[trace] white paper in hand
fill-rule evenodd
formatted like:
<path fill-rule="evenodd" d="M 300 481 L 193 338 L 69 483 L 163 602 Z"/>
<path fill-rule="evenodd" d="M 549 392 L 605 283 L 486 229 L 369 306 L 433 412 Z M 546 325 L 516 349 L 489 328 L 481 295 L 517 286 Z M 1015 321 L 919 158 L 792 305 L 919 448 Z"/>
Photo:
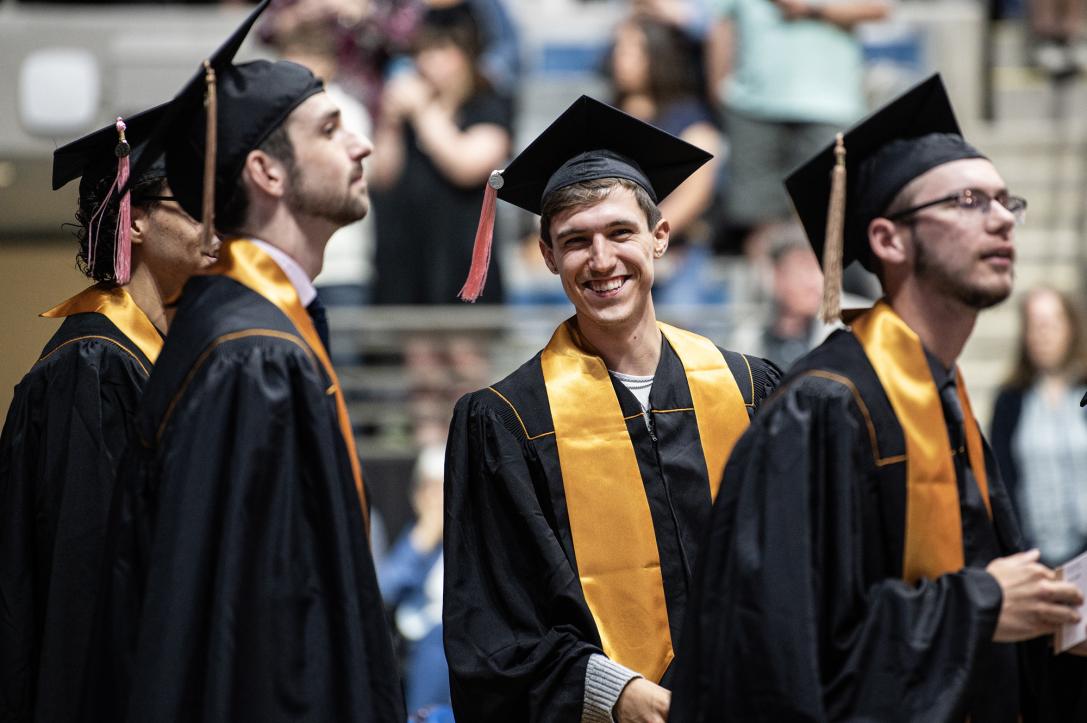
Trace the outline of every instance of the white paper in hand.
<path fill-rule="evenodd" d="M 1087 641 L 1087 601 L 1077 609 L 1082 619 L 1079 623 L 1064 625 L 1054 636 L 1054 653 L 1060 653 L 1082 642 Z M 1087 599 L 1087 551 L 1056 569 L 1058 579 L 1074 584 Z"/>

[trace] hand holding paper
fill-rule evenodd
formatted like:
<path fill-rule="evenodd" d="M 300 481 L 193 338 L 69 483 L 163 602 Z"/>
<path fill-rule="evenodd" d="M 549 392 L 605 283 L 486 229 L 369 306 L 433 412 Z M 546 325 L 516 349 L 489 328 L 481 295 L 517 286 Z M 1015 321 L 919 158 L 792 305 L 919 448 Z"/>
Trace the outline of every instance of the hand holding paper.
<path fill-rule="evenodd" d="M 1059 581 L 1055 572 L 1039 562 L 1039 550 L 1032 550 L 997 559 L 991 562 L 986 569 L 999 583 L 1003 592 L 1003 602 L 994 637 L 995 642 L 1017 642 L 1057 632 L 1064 625 L 1073 626 L 1081 620 L 1077 609 L 1083 602 L 1083 595 L 1074 585 Z"/>

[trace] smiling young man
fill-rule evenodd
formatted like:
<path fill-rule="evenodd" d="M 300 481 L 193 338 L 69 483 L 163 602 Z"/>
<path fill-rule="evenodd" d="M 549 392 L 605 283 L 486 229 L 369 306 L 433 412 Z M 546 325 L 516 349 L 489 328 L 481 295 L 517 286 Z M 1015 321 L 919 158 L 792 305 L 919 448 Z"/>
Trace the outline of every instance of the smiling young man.
<path fill-rule="evenodd" d="M 717 348 L 709 339 L 657 322 L 651 293 L 655 261 L 667 251 L 670 231 L 656 204 L 708 158 L 701 150 L 588 97 L 580 98 L 492 182 L 498 197 L 541 215 L 541 252 L 575 307 L 575 315 L 559 327 L 545 349 L 504 380 L 459 400 L 447 445 L 444 630 L 455 716 L 472 721 L 665 721 L 669 704 L 669 672 L 701 535 L 729 450 L 777 379 L 778 370 L 766 362 Z"/>
<path fill-rule="evenodd" d="M 147 387 L 111 519 L 110 570 L 100 641 L 108 656 L 94 709 L 102 720 L 191 721 L 291 720 L 380 722 L 405 720 L 402 695 L 366 535 L 364 487 L 343 394 L 329 359 L 320 316 L 311 312 L 325 244 L 336 229 L 367 214 L 368 200 L 362 165 L 371 145 L 341 128 L 339 112 L 309 70 L 289 62 L 230 63 L 265 1 L 173 102 L 163 135 L 170 183 L 182 207 L 214 224 L 225 236 L 216 265 L 185 285 L 170 333 Z M 217 146 L 205 146 L 204 92 L 214 93 Z M 205 184 L 204 159 L 213 160 L 214 186 Z"/>
<path fill-rule="evenodd" d="M 187 278 L 215 260 L 202 254 L 201 226 L 170 200 L 161 157 L 135 178 L 128 198 L 114 192 L 119 165 L 139 157 L 164 108 L 160 107 L 130 117 L 125 125 L 113 124 L 57 150 L 54 155 L 54 188 L 81 176 L 77 214 L 78 266 L 97 283 L 41 315 L 62 322 L 34 365 L 16 388 L 0 441 L 0 720 L 80 721 L 79 692 L 84 682 L 93 607 L 99 587 L 99 567 L 115 471 L 135 421 L 135 410 L 168 328 L 163 300 L 178 292 Z"/>
<path fill-rule="evenodd" d="M 1017 524 L 990 450 L 982 437 L 956 363 L 980 311 L 1005 299 L 1013 291 L 1014 227 L 1022 220 L 1027 203 L 1009 192 L 993 164 L 962 138 L 939 76 L 931 77 L 859 125 L 791 176 L 786 183 L 815 251 L 843 242 L 843 264 L 856 259 L 878 274 L 886 297 L 795 364 L 775 396 L 735 447 L 715 506 L 682 641 L 686 647 L 677 671 L 672 721 L 751 720 L 1007 721 L 1080 719 L 1055 713 L 1046 688 L 1055 678 L 1039 671 L 1053 655 L 1041 637 L 1077 620 L 1081 595 L 1038 562 L 1038 551 L 1024 552 Z M 835 165 L 847 174 L 843 209 L 826 207 Z M 845 234 L 836 239 L 832 229 L 840 218 Z M 1083 676 L 1068 686 L 1082 691 Z"/>

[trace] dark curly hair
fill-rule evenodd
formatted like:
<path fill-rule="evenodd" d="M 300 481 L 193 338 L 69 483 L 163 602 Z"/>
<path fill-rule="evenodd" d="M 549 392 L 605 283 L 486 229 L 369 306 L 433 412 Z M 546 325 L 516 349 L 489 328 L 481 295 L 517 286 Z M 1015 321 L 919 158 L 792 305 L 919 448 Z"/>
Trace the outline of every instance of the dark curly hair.
<path fill-rule="evenodd" d="M 80 183 L 78 206 L 75 216 L 74 233 L 79 243 L 76 265 L 83 274 L 99 282 L 116 282 L 114 263 L 116 228 L 121 198 L 115 194 L 110 198 L 99 219 L 93 266 L 88 262 L 89 227 L 114 182 L 114 176 L 107 176 L 92 182 L 85 178 Z M 131 185 L 132 206 L 148 209 L 155 205 L 155 201 L 141 201 L 142 197 L 158 195 L 164 190 L 165 179 L 162 175 L 144 176 Z"/>

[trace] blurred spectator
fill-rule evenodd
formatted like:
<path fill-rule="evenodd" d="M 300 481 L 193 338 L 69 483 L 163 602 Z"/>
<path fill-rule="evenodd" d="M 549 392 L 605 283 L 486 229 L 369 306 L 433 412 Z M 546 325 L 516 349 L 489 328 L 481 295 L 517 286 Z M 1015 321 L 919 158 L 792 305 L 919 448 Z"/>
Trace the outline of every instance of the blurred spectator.
<path fill-rule="evenodd" d="M 716 0 L 719 20 L 711 30 L 707 58 L 711 86 L 717 88 L 725 103 L 725 122 L 731 150 L 726 207 L 728 223 L 757 231 L 759 226 L 791 218 L 791 211 L 781 181 L 791 170 L 833 139 L 834 134 L 864 115 L 862 47 L 852 31 L 857 23 L 885 18 L 890 9 L 887 0 Z M 747 236 L 744 250 L 754 262 L 765 265 L 768 249 L 757 241 L 766 237 L 753 232 Z"/>
<path fill-rule="evenodd" d="M 501 168 L 511 149 L 511 103 L 493 90 L 479 66 L 480 34 L 473 12 L 465 2 L 448 7 L 428 9 L 413 45 L 416 71 L 397 74 L 386 87 L 375 135 L 375 149 L 369 169 L 377 217 L 377 236 L 373 301 L 380 304 L 426 304 L 453 303 L 466 277 L 487 177 L 494 168 Z M 482 302 L 494 303 L 503 300 L 500 273 L 495 258 Z"/>
<path fill-rule="evenodd" d="M 701 40 L 705 37 L 710 25 L 709 0 L 631 0 L 630 5 L 631 12 L 634 17 L 647 19 L 669 25 L 681 30 L 690 37 Z"/>
<path fill-rule="evenodd" d="M 443 579 L 443 488 L 445 457 L 444 445 L 432 445 L 423 449 L 418 458 L 412 483 L 412 503 L 416 516 L 415 524 L 401 535 L 379 568 L 379 584 L 386 603 L 394 612 L 396 629 L 407 643 L 404 678 L 408 711 L 413 712 L 428 706 L 449 705 L 450 697 L 447 666 L 444 654 L 441 623 Z"/>
<path fill-rule="evenodd" d="M 312 57 L 333 59 L 333 73 L 325 75 L 306 62 L 299 60 L 327 80 L 335 80 L 348 94 L 359 99 L 375 116 L 386 70 L 391 59 L 407 51 L 411 36 L 423 11 L 422 0 L 274 0 L 259 28 L 261 40 L 278 49 L 286 57 L 295 58 Z"/>
<path fill-rule="evenodd" d="M 1084 0 L 1028 0 L 1027 7 L 1035 43 L 1033 61 L 1036 66 L 1054 76 L 1069 76 L 1087 68 L 1087 44 L 1083 36 Z"/>
<path fill-rule="evenodd" d="M 1008 492 L 1016 506 L 1027 542 L 1041 550 L 1042 562 L 1051 566 L 1060 565 L 1087 548 L 1087 490 L 1082 471 L 1087 468 L 1087 411 L 1079 406 L 1087 386 L 1087 360 L 1081 315 L 1068 296 L 1050 288 L 1037 288 L 1025 294 L 1020 309 L 1021 328 L 1018 356 L 1014 369 L 996 399 L 990 439 Z"/>
<path fill-rule="evenodd" d="M 819 344 L 828 333 L 830 328 L 817 318 L 822 299 L 822 272 L 810 245 L 802 238 L 791 237 L 779 242 L 770 249 L 773 268 L 772 295 L 772 315 L 762 334 L 760 354 L 787 370 L 797 359 Z"/>
<path fill-rule="evenodd" d="M 479 64 L 480 70 L 495 91 L 509 98 L 514 98 L 521 71 L 520 42 L 518 30 L 502 0 L 467 0 L 479 26 L 481 49 Z M 447 8 L 460 4 L 463 0 L 426 0 L 431 8 Z"/>
<path fill-rule="evenodd" d="M 621 22 L 615 32 L 610 67 L 616 107 L 710 152 L 714 157 L 681 185 L 659 205 L 671 228 L 670 251 L 666 263 L 658 264 L 654 298 L 661 303 L 712 303 L 721 301 L 724 293 L 720 279 L 713 278 L 708 265 L 712 235 L 707 212 L 714 199 L 719 162 L 724 146 L 711 109 L 705 99 L 701 59 L 702 45 L 675 26 L 644 15 L 635 15 Z"/>
<path fill-rule="evenodd" d="M 704 214 L 713 199 L 718 158 L 723 146 L 720 134 L 714 123 L 712 112 L 703 98 L 695 45 L 678 29 L 655 20 L 632 18 L 621 23 L 616 30 L 610 65 L 617 107 L 716 156 L 682 184 L 659 205 L 671 228 L 671 247 L 681 245 L 688 236 L 706 237 Z"/>

